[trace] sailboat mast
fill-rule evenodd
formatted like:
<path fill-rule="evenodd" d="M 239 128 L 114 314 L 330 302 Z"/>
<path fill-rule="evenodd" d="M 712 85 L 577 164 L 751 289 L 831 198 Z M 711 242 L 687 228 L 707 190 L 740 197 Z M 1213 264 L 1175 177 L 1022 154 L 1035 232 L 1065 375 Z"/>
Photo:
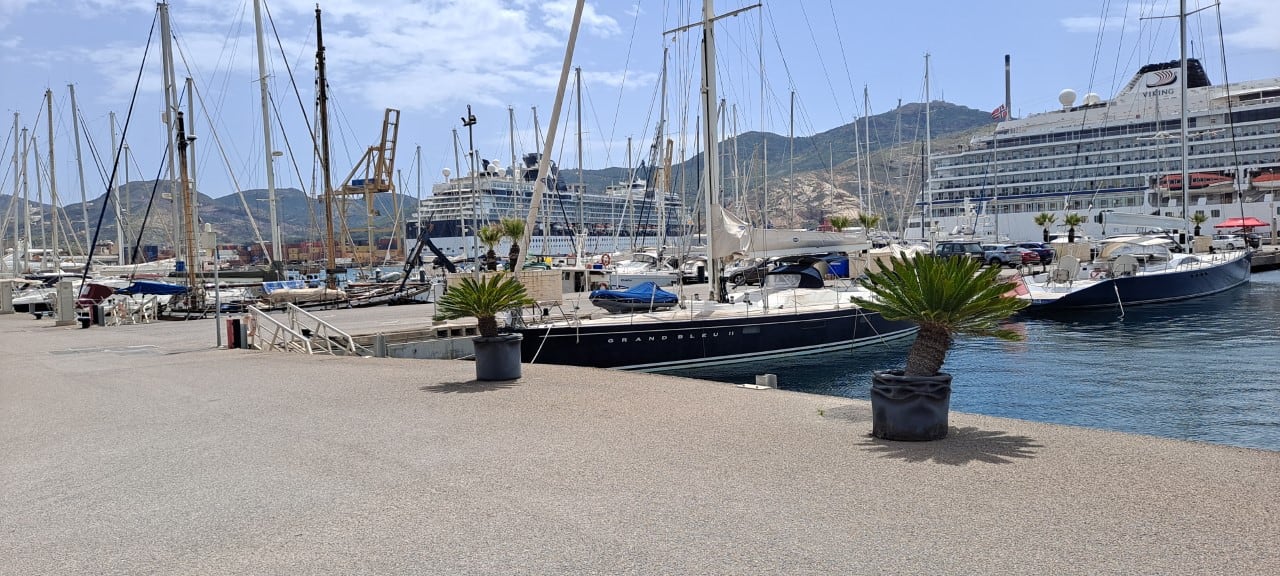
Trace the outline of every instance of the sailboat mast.
<path fill-rule="evenodd" d="M 317 103 L 321 137 L 322 143 L 320 149 L 321 156 L 320 161 L 323 174 L 326 232 L 326 275 L 328 288 L 336 287 L 336 248 L 333 229 L 333 194 L 330 170 L 330 151 L 329 126 L 327 108 L 327 81 L 325 77 L 325 59 L 321 23 L 321 10 L 318 5 L 315 11 L 317 36 Z"/>
<path fill-rule="evenodd" d="M 929 66 L 930 54 L 925 53 L 925 62 L 924 88 L 925 92 L 925 116 L 926 124 L 925 143 L 924 174 L 922 178 L 922 182 L 926 197 L 926 210 L 925 215 L 922 219 L 922 240 L 933 215 L 933 197 L 931 187 L 931 131 L 930 114 L 931 104 L 930 99 Z"/>
<path fill-rule="evenodd" d="M 254 9 L 260 96 L 267 191 L 268 198 L 271 232 L 271 251 L 270 258 L 273 268 L 279 269 L 281 265 L 281 249 L 276 196 L 271 126 L 269 107 L 268 74 L 266 64 L 264 33 L 261 11 L 261 0 L 254 0 Z M 317 8 L 317 27 L 319 13 Z"/>
<path fill-rule="evenodd" d="M 124 231 L 119 187 L 116 178 L 116 169 L 111 170 L 111 181 L 108 186 L 112 192 L 112 201 L 114 208 L 114 214 L 116 222 L 117 264 L 123 265 L 127 263 L 125 257 Z M 109 118 L 111 133 L 111 149 L 114 154 L 119 147 L 115 113 L 110 111 Z"/>
<path fill-rule="evenodd" d="M 522 267 L 528 252 L 533 226 L 537 221 L 539 206 L 549 178 L 549 168 L 552 149 L 557 131 L 574 50 L 584 7 L 585 0 L 577 0 L 571 25 L 564 59 L 560 75 L 547 135 L 538 164 L 538 171 L 525 228 L 520 244 L 521 248 L 515 266 L 515 272 L 518 274 Z"/>
<path fill-rule="evenodd" d="M 22 247 L 23 272 L 30 272 L 30 245 L 32 241 L 30 204 L 29 193 L 30 189 L 29 182 L 29 163 L 30 143 L 28 139 L 28 129 L 24 127 L 21 131 L 21 139 L 23 148 L 21 164 L 22 188 L 22 218 L 24 225 L 24 241 Z M 15 112 L 15 129 L 18 116 Z"/>
<path fill-rule="evenodd" d="M 863 200 L 863 211 L 865 212 L 869 209 L 872 195 L 871 185 L 872 175 L 871 169 L 870 142 L 871 127 L 870 124 L 870 110 L 869 87 L 864 84 L 864 122 L 863 131 L 865 144 L 863 148 L 865 161 L 866 176 L 865 194 Z M 864 234 L 870 235 L 870 230 L 864 230 Z M 860 185 L 860 190 L 864 187 Z"/>
<path fill-rule="evenodd" d="M 1188 72 L 1187 47 L 1186 0 L 1180 0 L 1179 5 L 1180 63 L 1180 147 L 1181 160 L 1182 216 L 1184 220 L 1184 231 L 1190 231 L 1188 204 L 1190 184 L 1188 158 L 1189 151 L 1187 109 L 1188 87 L 1187 76 Z"/>
<path fill-rule="evenodd" d="M 584 196 L 585 186 L 583 160 L 582 115 L 581 67 L 576 67 L 575 72 L 575 81 L 577 137 L 577 161 L 578 167 L 577 212 L 578 224 L 575 234 L 575 256 L 577 261 L 581 262 L 585 245 L 585 239 L 586 235 L 584 215 Z"/>
<path fill-rule="evenodd" d="M 194 235 L 194 225 L 193 216 L 190 211 L 186 211 L 183 216 L 183 226 L 185 250 L 186 272 L 190 307 L 196 305 L 200 287 L 196 281 L 194 260 L 196 255 Z M 188 137 L 185 132 L 183 115 L 182 111 L 176 111 L 176 129 L 179 175 L 184 206 L 189 206 L 192 194 L 191 182 L 188 176 L 188 147 L 194 136 Z"/>
<path fill-rule="evenodd" d="M 714 33 L 714 0 L 704 0 L 703 6 L 702 103 L 706 148 L 704 155 L 706 162 L 706 168 L 703 172 L 704 186 L 706 193 L 706 214 L 709 227 L 723 226 L 723 215 L 714 210 L 719 207 L 721 190 L 716 108 L 718 101 L 716 78 L 716 60 Z M 707 250 L 710 268 L 710 297 L 718 301 L 723 300 L 720 295 L 724 287 L 721 277 L 721 267 L 715 245 L 715 234 L 709 231 L 707 235 Z"/>
<path fill-rule="evenodd" d="M 173 202 L 172 222 L 173 226 L 171 238 L 175 246 L 180 245 L 181 231 L 181 215 L 185 207 L 181 205 L 180 195 L 177 189 L 177 169 L 174 148 L 176 137 L 174 118 L 174 112 L 178 110 L 178 100 L 176 92 L 176 74 L 174 70 L 171 29 L 167 2 L 162 1 L 157 5 L 161 27 L 162 69 L 162 80 L 165 98 L 165 106 L 164 121 L 166 125 L 168 173 L 168 189 Z M 181 253 L 179 249 L 174 249 L 175 256 Z"/>
<path fill-rule="evenodd" d="M 57 193 L 56 182 L 56 165 L 54 151 L 53 95 L 51 89 L 46 90 L 48 141 L 48 168 L 50 187 L 52 235 L 52 252 L 55 264 L 55 272 L 61 270 L 61 257 L 59 241 L 59 220 L 58 213 L 60 204 Z"/>
<path fill-rule="evenodd" d="M 88 207 L 80 138 L 79 119 L 74 84 L 68 84 L 69 91 L 73 130 L 75 141 L 76 160 L 77 166 L 81 197 L 82 219 L 86 244 L 87 256 L 91 257 L 93 253 L 93 247 L 89 246 L 91 232 L 88 221 Z M 113 151 L 116 149 L 113 141 Z"/>

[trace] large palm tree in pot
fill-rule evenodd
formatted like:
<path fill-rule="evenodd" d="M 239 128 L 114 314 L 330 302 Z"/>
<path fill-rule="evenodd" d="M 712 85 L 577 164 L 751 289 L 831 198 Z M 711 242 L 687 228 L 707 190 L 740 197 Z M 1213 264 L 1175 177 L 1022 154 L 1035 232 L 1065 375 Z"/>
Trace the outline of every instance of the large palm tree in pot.
<path fill-rule="evenodd" d="M 1068 227 L 1068 243 L 1074 243 L 1076 236 L 1075 228 L 1083 224 L 1088 220 L 1083 216 L 1075 212 L 1065 215 L 1063 223 Z"/>
<path fill-rule="evenodd" d="M 481 270 L 496 270 L 497 266 L 497 259 L 495 251 L 495 246 L 503 239 L 503 229 L 501 224 L 495 223 L 484 226 L 480 229 L 477 234 L 479 240 L 487 247 L 487 251 L 480 266 Z"/>
<path fill-rule="evenodd" d="M 436 302 L 436 319 L 451 319 L 465 317 L 477 317 L 479 336 L 474 339 L 477 380 L 508 380 L 517 379 L 521 376 L 520 349 L 522 338 L 521 334 L 500 334 L 496 316 L 503 311 L 522 307 L 531 303 L 524 285 L 515 278 L 505 273 L 497 273 L 478 280 L 468 277 L 461 278 L 457 285 L 451 286 Z"/>
<path fill-rule="evenodd" d="M 1000 280 L 998 267 L 983 268 L 977 259 L 922 256 L 909 259 L 893 256 L 887 268 L 868 274 L 859 282 L 875 295 L 874 299 L 853 297 L 854 303 L 880 313 L 886 320 L 906 320 L 917 324 L 920 329 L 906 359 L 905 369 L 874 372 L 871 394 L 873 417 L 873 436 L 884 439 L 917 441 L 941 439 L 947 435 L 951 376 L 940 371 L 957 334 L 989 336 L 1010 340 L 1021 339 L 1021 334 L 998 326 L 1000 322 L 1027 305 L 1026 301 L 1008 294 L 1018 286 L 1016 282 Z"/>

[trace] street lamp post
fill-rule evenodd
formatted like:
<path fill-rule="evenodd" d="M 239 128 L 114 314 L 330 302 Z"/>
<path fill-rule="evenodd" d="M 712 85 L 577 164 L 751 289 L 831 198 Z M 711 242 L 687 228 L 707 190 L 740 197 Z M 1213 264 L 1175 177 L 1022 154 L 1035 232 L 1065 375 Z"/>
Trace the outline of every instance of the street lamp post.
<path fill-rule="evenodd" d="M 477 163 L 473 140 L 473 127 L 478 121 L 472 112 L 471 105 L 467 105 L 467 116 L 462 117 L 462 123 L 468 130 L 468 155 L 470 163 L 471 179 L 471 197 L 473 240 L 473 272 L 475 276 L 479 277 L 479 263 L 480 259 L 478 237 L 478 211 L 477 200 L 478 196 L 476 167 Z"/>

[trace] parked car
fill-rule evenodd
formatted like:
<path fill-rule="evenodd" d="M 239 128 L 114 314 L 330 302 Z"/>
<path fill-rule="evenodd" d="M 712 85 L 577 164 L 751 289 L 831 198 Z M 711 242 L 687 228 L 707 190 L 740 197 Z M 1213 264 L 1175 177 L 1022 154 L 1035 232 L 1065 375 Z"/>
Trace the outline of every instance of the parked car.
<path fill-rule="evenodd" d="M 1037 254 L 1039 258 L 1039 262 L 1044 265 L 1052 264 L 1055 252 L 1049 244 L 1041 242 L 1024 242 L 1016 244 L 1018 247 L 1031 250 Z"/>
<path fill-rule="evenodd" d="M 946 258 L 953 257 L 967 257 L 977 259 L 985 262 L 986 260 L 981 244 L 975 241 L 945 241 L 937 244 L 934 253 L 938 256 Z"/>
<path fill-rule="evenodd" d="M 1216 250 L 1233 250 L 1239 248 L 1243 248 L 1247 246 L 1248 242 L 1244 237 L 1237 234 L 1217 234 L 1212 237 L 1211 243 L 1211 247 Z"/>
<path fill-rule="evenodd" d="M 1006 266 L 1015 267 L 1025 264 L 1038 264 L 1041 260 L 1036 252 L 1010 244 L 988 244 L 981 246 L 983 250 L 983 260 L 992 266 Z"/>
<path fill-rule="evenodd" d="M 773 268 L 776 263 L 774 259 L 755 259 L 740 264 L 728 267 L 724 272 L 724 277 L 728 278 L 729 282 L 735 285 L 756 285 L 761 284 L 763 277 Z"/>

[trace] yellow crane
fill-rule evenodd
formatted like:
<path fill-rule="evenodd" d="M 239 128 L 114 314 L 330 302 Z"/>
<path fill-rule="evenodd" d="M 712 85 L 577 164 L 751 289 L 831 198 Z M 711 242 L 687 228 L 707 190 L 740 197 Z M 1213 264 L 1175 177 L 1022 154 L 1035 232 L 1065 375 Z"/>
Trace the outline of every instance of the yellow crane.
<path fill-rule="evenodd" d="M 369 147 L 355 166 L 342 181 L 342 183 L 332 194 L 343 197 L 344 209 L 340 211 L 341 234 L 344 239 L 351 237 L 345 216 L 345 201 L 347 197 L 363 195 L 366 207 L 366 225 L 370 267 L 374 266 L 373 257 L 375 250 L 374 231 L 388 231 L 389 229 L 375 229 L 373 225 L 374 218 L 379 215 L 374 199 L 376 194 L 395 191 L 395 154 L 398 131 L 400 110 L 387 108 L 384 113 L 380 142 Z M 395 221 L 399 220 L 399 202 L 394 202 Z"/>

